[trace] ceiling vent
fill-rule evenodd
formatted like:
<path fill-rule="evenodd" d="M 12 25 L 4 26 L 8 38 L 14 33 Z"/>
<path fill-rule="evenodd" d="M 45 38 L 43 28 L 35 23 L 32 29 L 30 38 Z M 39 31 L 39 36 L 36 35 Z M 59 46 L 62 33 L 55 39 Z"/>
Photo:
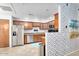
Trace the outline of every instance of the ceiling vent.
<path fill-rule="evenodd" d="M 10 11 L 11 13 L 12 9 L 10 7 L 6 6 L 0 6 L 1 9 L 2 7 L 2 10 L 6 11 Z"/>

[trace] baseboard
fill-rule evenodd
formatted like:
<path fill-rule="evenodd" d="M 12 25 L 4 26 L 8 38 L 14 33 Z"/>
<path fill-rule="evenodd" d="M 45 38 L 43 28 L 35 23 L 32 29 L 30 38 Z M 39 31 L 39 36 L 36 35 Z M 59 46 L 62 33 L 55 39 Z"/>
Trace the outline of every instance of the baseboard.
<path fill-rule="evenodd" d="M 72 54 L 78 51 L 79 51 L 79 49 L 74 51 L 73 51 L 64 55 L 65 56 L 71 55 Z"/>

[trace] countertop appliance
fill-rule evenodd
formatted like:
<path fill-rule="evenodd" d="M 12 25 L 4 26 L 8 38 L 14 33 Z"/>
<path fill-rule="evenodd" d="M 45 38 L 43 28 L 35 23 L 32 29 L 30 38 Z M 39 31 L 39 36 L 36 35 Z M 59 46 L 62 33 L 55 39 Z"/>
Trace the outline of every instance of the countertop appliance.
<path fill-rule="evenodd" d="M 55 32 L 54 26 L 53 25 L 49 25 L 49 29 L 48 32 Z"/>
<path fill-rule="evenodd" d="M 39 27 L 33 27 L 32 32 L 38 32 L 40 30 Z"/>

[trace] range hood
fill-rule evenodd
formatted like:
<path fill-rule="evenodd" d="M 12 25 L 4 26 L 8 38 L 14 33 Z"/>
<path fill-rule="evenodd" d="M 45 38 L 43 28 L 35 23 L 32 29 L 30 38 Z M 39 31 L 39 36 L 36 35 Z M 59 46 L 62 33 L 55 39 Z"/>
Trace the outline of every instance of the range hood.
<path fill-rule="evenodd" d="M 39 27 L 33 27 L 32 32 L 38 32 L 40 30 Z"/>

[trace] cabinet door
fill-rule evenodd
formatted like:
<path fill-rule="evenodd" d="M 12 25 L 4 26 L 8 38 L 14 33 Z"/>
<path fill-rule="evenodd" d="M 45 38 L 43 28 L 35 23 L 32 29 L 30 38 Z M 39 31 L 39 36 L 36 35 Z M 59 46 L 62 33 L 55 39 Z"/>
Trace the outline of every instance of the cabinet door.
<path fill-rule="evenodd" d="M 40 35 L 41 40 L 43 45 L 45 45 L 45 34 L 44 33 Z"/>
<path fill-rule="evenodd" d="M 25 22 L 24 25 L 24 29 L 32 29 L 32 23 L 30 22 Z"/>
<path fill-rule="evenodd" d="M 36 42 L 41 42 L 41 38 L 40 35 L 36 34 L 34 34 L 33 37 L 33 41 Z"/>
<path fill-rule="evenodd" d="M 24 44 L 28 43 L 27 42 L 27 35 L 24 35 Z"/>
<path fill-rule="evenodd" d="M 13 24 L 16 25 L 23 25 L 25 27 L 23 28 L 27 30 L 32 29 L 32 22 L 28 22 L 20 21 L 13 21 Z"/>
<path fill-rule="evenodd" d="M 55 16 L 54 23 L 55 29 L 58 30 L 59 23 L 57 22 L 59 22 L 58 19 L 58 14 L 53 15 Z"/>
<path fill-rule="evenodd" d="M 44 30 L 48 30 L 48 24 L 46 23 L 42 23 L 41 25 L 41 29 Z"/>
<path fill-rule="evenodd" d="M 34 42 L 42 42 L 43 45 L 45 45 L 45 34 L 44 33 L 42 34 L 34 34 L 33 37 Z"/>
<path fill-rule="evenodd" d="M 38 22 L 33 22 L 33 27 L 40 27 L 40 23 Z"/>

